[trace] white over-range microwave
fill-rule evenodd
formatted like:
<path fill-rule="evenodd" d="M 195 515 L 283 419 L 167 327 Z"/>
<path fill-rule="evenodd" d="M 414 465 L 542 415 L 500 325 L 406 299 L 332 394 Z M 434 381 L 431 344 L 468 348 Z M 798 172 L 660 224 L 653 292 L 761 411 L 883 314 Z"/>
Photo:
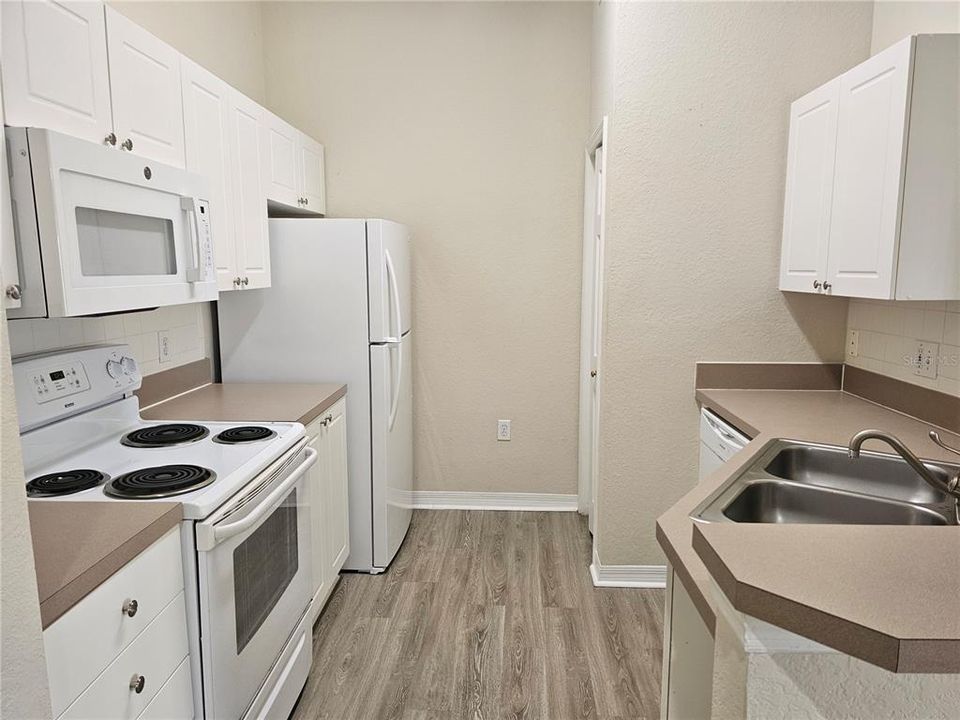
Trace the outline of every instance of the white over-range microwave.
<path fill-rule="evenodd" d="M 32 128 L 6 128 L 20 284 L 11 290 L 20 295 L 21 307 L 7 312 L 9 318 L 62 317 L 102 314 L 217 299 L 217 292 L 206 185 L 204 178 L 184 170 L 157 163 L 108 146 L 102 146 L 48 130 Z"/>

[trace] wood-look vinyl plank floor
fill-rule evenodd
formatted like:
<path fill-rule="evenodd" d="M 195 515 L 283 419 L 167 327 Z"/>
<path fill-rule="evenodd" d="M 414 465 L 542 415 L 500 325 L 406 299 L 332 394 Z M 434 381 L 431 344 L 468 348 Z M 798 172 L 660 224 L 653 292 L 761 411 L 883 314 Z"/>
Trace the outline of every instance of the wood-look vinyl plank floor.
<path fill-rule="evenodd" d="M 663 590 L 594 589 L 589 574 L 591 543 L 584 519 L 573 513 L 473 511 L 416 511 L 407 538 L 389 570 L 381 575 L 344 574 L 315 626 L 311 675 L 292 717 L 296 720 L 555 720 L 659 718 Z"/>

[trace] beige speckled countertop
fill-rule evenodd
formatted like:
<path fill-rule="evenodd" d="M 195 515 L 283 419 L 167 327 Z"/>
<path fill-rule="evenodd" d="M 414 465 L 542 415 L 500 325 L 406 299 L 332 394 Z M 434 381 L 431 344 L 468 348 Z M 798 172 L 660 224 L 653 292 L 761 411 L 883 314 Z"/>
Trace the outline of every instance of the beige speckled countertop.
<path fill-rule="evenodd" d="M 207 385 L 142 410 L 141 417 L 146 420 L 180 420 L 242 422 L 255 422 L 298 422 L 307 425 L 346 394 L 346 385 L 334 383 L 314 384 L 288 383 L 224 383 Z"/>
<path fill-rule="evenodd" d="M 840 391 L 698 390 L 697 400 L 755 438 L 747 447 L 690 492 L 657 520 L 657 538 L 708 626 L 713 629 L 715 614 L 707 587 L 714 581 L 738 610 L 895 672 L 960 672 L 960 527 L 736 524 L 694 524 L 689 515 L 697 505 L 756 458 L 770 440 L 778 437 L 844 446 L 855 432 L 870 426 L 894 433 L 924 459 L 955 462 L 957 458 L 933 444 L 926 435 L 930 425 Z M 960 437 L 942 431 L 945 442 L 960 446 Z M 871 441 L 865 448 L 889 453 L 885 445 Z"/>
<path fill-rule="evenodd" d="M 28 500 L 28 506 L 40 604 L 42 627 L 47 627 L 127 563 L 179 523 L 182 517 L 182 505 L 174 502 L 50 502 L 42 500 Z"/>

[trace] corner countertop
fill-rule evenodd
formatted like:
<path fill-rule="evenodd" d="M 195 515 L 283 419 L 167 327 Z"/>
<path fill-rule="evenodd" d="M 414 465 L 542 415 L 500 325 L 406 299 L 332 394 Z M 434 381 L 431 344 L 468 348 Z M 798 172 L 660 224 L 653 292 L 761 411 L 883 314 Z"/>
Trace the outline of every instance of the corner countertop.
<path fill-rule="evenodd" d="M 313 384 L 291 383 L 218 383 L 204 386 L 141 410 L 141 417 L 147 420 L 197 420 L 239 422 L 253 421 L 266 422 L 300 422 L 306 426 L 346 394 L 346 385 L 335 383 Z"/>
<path fill-rule="evenodd" d="M 29 500 L 28 508 L 37 578 L 42 628 L 46 628 L 121 568 L 180 522 L 182 518 L 182 505 L 171 502 L 49 502 L 42 500 Z"/>
<path fill-rule="evenodd" d="M 960 597 L 960 527 L 821 525 L 713 524 L 694 523 L 689 516 L 698 504 L 752 462 L 775 437 L 844 446 L 858 430 L 873 426 L 894 433 L 924 459 L 955 462 L 957 458 L 932 443 L 927 436 L 929 424 L 840 391 L 728 390 L 697 390 L 697 400 L 755 438 L 745 449 L 708 477 L 657 520 L 657 538 L 708 627 L 713 630 L 716 614 L 708 587 L 714 582 L 738 610 L 889 670 L 914 673 L 960 673 L 960 615 L 956 611 L 956 598 Z M 885 445 L 871 441 L 865 448 L 889 453 Z M 946 443 L 960 444 L 960 437 L 942 431 Z"/>

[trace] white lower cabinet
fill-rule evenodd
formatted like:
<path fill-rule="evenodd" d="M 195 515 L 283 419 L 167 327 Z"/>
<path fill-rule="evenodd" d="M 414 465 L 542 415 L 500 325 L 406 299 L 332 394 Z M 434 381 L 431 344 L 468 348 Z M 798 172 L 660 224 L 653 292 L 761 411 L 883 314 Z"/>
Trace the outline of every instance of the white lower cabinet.
<path fill-rule="evenodd" d="M 306 427 L 308 444 L 318 451 L 318 460 L 310 471 L 308 482 L 312 511 L 316 519 L 312 527 L 313 577 L 314 598 L 311 608 L 311 624 L 320 613 L 335 584 L 349 551 L 348 502 L 347 498 L 348 480 L 346 458 L 346 434 L 345 399 L 341 399 Z"/>
<path fill-rule="evenodd" d="M 174 528 L 126 565 L 43 631 L 43 637 L 48 671 L 53 717 L 68 719 L 117 718 L 132 720 L 141 716 L 157 697 L 163 708 L 180 709 L 176 712 L 164 709 L 161 714 L 146 717 L 192 718 L 194 713 L 190 671 L 179 528 Z M 174 681 L 174 675 L 186 667 L 185 678 Z"/>

